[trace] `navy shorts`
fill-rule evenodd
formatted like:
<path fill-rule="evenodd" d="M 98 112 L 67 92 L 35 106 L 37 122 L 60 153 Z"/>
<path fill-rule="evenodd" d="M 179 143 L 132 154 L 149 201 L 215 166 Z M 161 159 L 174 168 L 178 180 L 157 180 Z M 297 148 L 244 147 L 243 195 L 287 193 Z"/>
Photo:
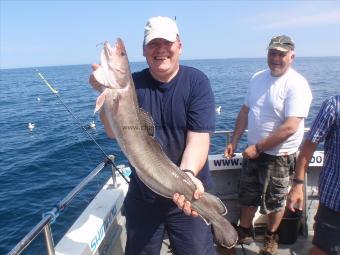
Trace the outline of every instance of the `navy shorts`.
<path fill-rule="evenodd" d="M 239 198 L 241 206 L 256 207 L 260 206 L 260 213 L 265 214 L 276 212 L 284 208 L 285 206 L 285 201 L 288 190 L 290 173 L 294 170 L 296 158 L 296 153 L 285 156 L 275 156 L 263 153 L 261 153 L 257 159 L 248 159 L 244 158 L 240 176 L 239 187 Z"/>
<path fill-rule="evenodd" d="M 175 254 L 186 255 L 200 254 L 201 255 L 216 255 L 214 247 L 211 226 L 209 226 L 199 217 L 195 217 L 186 216 L 175 204 L 171 199 L 167 199 L 156 195 L 153 197 L 144 197 L 140 190 L 133 188 L 137 184 L 130 183 L 129 190 L 124 203 L 125 209 L 127 236 L 125 255 L 159 255 L 165 232 L 167 232 L 170 240 L 171 247 Z"/>
<path fill-rule="evenodd" d="M 315 217 L 314 233 L 314 237 L 312 243 L 319 248 L 325 252 L 330 255 L 335 255 L 340 254 L 340 213 L 333 210 L 321 204 L 320 203 Z"/>

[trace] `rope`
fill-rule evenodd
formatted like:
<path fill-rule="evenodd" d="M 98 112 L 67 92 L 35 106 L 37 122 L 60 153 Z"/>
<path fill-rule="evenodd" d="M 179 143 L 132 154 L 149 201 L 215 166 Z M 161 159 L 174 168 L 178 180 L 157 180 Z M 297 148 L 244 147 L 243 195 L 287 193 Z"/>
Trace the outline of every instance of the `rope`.
<path fill-rule="evenodd" d="M 59 211 L 58 207 L 54 207 L 51 211 L 48 211 L 44 213 L 42 213 L 42 217 L 44 218 L 50 216 L 51 216 L 51 220 L 50 223 L 53 224 L 56 220 L 59 215 L 60 209 Z"/>

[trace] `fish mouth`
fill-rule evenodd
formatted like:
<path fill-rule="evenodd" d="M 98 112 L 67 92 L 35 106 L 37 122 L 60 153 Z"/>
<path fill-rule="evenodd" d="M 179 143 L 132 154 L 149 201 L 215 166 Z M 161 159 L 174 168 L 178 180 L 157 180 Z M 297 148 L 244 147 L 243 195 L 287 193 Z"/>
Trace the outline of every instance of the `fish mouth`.
<path fill-rule="evenodd" d="M 104 46 L 102 50 L 101 57 L 101 67 L 94 72 L 95 79 L 105 88 L 116 89 L 120 89 L 125 88 L 128 82 L 129 74 L 130 70 L 128 62 L 127 55 L 123 41 L 118 37 L 113 47 L 112 47 L 108 41 L 104 41 Z"/>
<path fill-rule="evenodd" d="M 122 57 L 127 57 L 127 55 L 125 47 L 123 42 L 121 38 L 117 38 L 115 44 L 114 48 L 115 52 L 116 55 Z"/>

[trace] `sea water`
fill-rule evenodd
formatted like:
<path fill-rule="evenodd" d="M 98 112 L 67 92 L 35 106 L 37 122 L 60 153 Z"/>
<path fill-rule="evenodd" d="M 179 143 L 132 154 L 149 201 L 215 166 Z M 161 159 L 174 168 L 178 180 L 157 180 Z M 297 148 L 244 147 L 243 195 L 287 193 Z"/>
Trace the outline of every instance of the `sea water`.
<path fill-rule="evenodd" d="M 0 70 L 0 86 L 1 90 L 0 101 L 0 246 L 0 255 L 8 253 L 41 219 L 41 215 L 51 209 L 59 202 L 94 168 L 105 158 L 103 154 L 71 116 L 57 98 L 38 77 L 36 68 Z M 221 106 L 221 112 L 216 114 L 217 130 L 233 130 L 236 116 L 243 102 L 249 80 L 255 72 L 267 67 L 266 58 L 262 59 L 230 59 L 182 61 L 182 64 L 195 67 L 203 71 L 209 78 L 215 96 L 216 106 Z M 38 68 L 55 88 L 64 102 L 93 136 L 107 154 L 116 154 L 116 164 L 127 163 L 115 142 L 107 138 L 98 117 L 92 115 L 96 98 L 98 93 L 89 86 L 88 81 L 91 65 L 79 65 L 77 66 L 62 66 Z M 313 100 L 309 115 L 306 121 L 306 126 L 310 125 L 323 100 L 331 95 L 340 94 L 340 57 L 318 58 L 297 58 L 293 67 L 307 78 L 310 84 L 313 95 Z M 52 228 L 54 240 L 56 244 L 62 236 L 94 196 L 110 173 L 110 169 L 106 169 L 85 189 L 57 219 Z M 45 254 L 45 247 L 41 234 L 23 254 Z M 214 136 L 210 153 L 223 153 L 226 141 L 224 136 Z M 135 71 L 146 67 L 146 63 L 132 63 L 131 68 Z M 245 135 L 239 147 L 240 151 L 245 145 Z M 95 128 L 88 127 L 92 120 L 96 124 Z M 34 128 L 29 128 L 28 123 L 34 124 Z"/>

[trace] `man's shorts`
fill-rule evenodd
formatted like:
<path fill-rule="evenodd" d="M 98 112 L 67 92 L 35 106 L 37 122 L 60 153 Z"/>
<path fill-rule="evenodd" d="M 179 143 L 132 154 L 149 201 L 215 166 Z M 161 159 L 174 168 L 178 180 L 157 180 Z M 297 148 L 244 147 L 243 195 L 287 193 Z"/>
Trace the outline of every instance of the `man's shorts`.
<path fill-rule="evenodd" d="M 261 206 L 260 213 L 265 214 L 276 212 L 285 207 L 285 201 L 288 190 L 290 173 L 292 173 L 294 169 L 296 160 L 296 153 L 285 156 L 275 156 L 263 153 L 261 153 L 257 159 L 243 159 L 243 166 L 241 171 L 239 187 L 239 199 L 242 206 L 251 207 L 256 207 Z"/>
<path fill-rule="evenodd" d="M 312 243 L 319 248 L 328 254 L 333 255 L 340 254 L 340 213 L 333 210 L 321 204 L 320 203 L 315 218 L 314 233 L 314 237 Z"/>

